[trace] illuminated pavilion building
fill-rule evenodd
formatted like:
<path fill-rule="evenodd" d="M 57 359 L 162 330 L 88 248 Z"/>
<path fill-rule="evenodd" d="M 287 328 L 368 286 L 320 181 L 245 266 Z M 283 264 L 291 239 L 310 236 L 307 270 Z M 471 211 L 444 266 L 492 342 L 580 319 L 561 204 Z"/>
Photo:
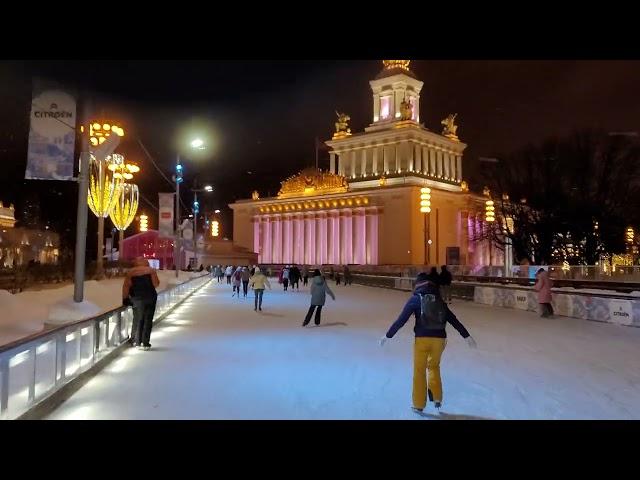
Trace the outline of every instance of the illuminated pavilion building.
<path fill-rule="evenodd" d="M 466 145 L 458 139 L 454 114 L 442 121 L 442 135 L 420 124 L 420 100 L 423 84 L 409 68 L 410 60 L 384 60 L 382 71 L 370 83 L 373 103 L 371 124 L 362 132 L 352 133 L 348 125 L 350 117 L 339 113 L 334 138 L 325 142 L 329 149 L 329 172 L 306 169 L 283 182 L 276 198 L 260 198 L 256 191 L 251 199 L 238 201 L 230 205 L 234 212 L 234 242 L 258 253 L 260 264 L 358 264 L 362 265 L 489 264 L 488 242 L 474 242 L 486 226 L 484 219 L 485 197 L 469 193 L 463 178 L 463 155 Z M 420 212 L 421 188 L 431 189 L 430 213 Z M 501 265 L 500 251 L 494 247 L 492 254 L 492 265 Z"/>

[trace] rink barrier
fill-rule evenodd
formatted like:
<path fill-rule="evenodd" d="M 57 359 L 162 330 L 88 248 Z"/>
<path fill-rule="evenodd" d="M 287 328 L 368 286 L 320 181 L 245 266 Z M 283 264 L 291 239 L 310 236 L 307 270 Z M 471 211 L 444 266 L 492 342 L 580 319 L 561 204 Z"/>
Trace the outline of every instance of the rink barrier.
<path fill-rule="evenodd" d="M 573 291 L 569 289 L 553 288 L 552 303 L 556 315 L 592 321 L 635 327 L 640 327 L 640 296 L 604 291 Z M 519 309 L 524 311 L 539 312 L 539 305 L 537 301 L 537 294 L 533 288 L 521 285 L 507 285 L 467 282 L 453 282 L 451 292 L 453 297 L 471 301 L 476 303 L 498 307 Z M 380 287 L 406 291 L 411 291 L 415 282 L 414 278 L 353 274 L 352 279 L 354 283 L 370 286 Z"/>
<path fill-rule="evenodd" d="M 129 337 L 133 319 L 132 307 L 120 307 L 94 317 L 59 326 L 36 334 L 0 347 L 0 420 L 29 418 L 28 413 L 49 402 L 63 390 L 71 389 L 76 381 L 100 370 L 124 348 Z M 158 293 L 154 322 L 158 323 L 175 308 L 211 280 L 210 275 L 202 275 L 171 287 Z"/>

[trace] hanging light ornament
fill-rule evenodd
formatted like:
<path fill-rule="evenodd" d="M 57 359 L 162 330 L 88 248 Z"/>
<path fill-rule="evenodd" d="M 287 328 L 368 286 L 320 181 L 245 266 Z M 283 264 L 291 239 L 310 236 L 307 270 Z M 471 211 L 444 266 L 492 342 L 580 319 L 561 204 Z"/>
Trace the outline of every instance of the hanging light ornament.
<path fill-rule="evenodd" d="M 93 213 L 99 218 L 106 218 L 114 207 L 118 199 L 119 189 L 123 182 L 123 178 L 118 178 L 114 173 L 112 165 L 123 163 L 124 157 L 118 154 L 112 154 L 103 161 L 99 161 L 95 157 L 91 156 L 90 167 L 90 179 L 88 197 L 88 204 Z"/>
<path fill-rule="evenodd" d="M 125 230 L 128 228 L 135 218 L 139 203 L 139 190 L 137 185 L 129 183 L 123 183 L 119 189 L 119 194 L 114 206 L 109 215 L 114 225 L 121 233 L 121 239 Z"/>

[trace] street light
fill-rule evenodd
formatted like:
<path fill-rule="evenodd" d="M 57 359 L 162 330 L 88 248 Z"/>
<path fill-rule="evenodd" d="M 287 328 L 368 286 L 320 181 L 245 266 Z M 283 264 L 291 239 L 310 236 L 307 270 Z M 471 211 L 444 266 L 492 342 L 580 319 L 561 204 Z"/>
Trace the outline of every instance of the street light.
<path fill-rule="evenodd" d="M 200 205 L 197 198 L 197 193 L 205 192 L 210 194 L 213 190 L 213 187 L 211 185 L 207 185 L 201 189 L 190 189 L 194 194 L 193 210 L 194 214 L 194 237 L 193 241 L 194 249 L 194 253 L 197 269 L 198 263 L 198 256 L 197 233 L 198 216 L 200 209 Z"/>
<path fill-rule="evenodd" d="M 180 185 L 183 181 L 183 168 L 181 163 L 179 153 L 176 160 L 176 172 L 174 176 L 174 180 L 176 185 L 175 202 L 176 206 L 175 225 L 175 231 L 174 252 L 175 274 L 176 279 L 178 278 L 180 269 L 180 245 L 181 241 L 180 218 Z M 197 138 L 191 141 L 190 144 L 191 148 L 197 150 L 205 150 L 204 140 Z"/>

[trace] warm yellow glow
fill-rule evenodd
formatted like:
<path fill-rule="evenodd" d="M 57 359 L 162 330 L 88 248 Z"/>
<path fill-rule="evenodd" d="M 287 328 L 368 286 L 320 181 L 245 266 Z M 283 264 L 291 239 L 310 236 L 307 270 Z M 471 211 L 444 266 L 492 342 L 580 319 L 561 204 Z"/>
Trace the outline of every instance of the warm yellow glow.
<path fill-rule="evenodd" d="M 119 230 L 123 231 L 127 229 L 133 221 L 137 212 L 139 201 L 139 193 L 138 186 L 134 184 L 124 183 L 119 186 L 118 198 L 112 210 L 109 215 L 115 227 Z"/>
<path fill-rule="evenodd" d="M 139 230 L 140 232 L 144 232 L 148 231 L 148 216 L 144 214 L 141 214 L 139 218 Z"/>
<path fill-rule="evenodd" d="M 111 125 L 106 123 L 104 124 L 103 124 L 102 128 L 107 131 L 111 129 Z"/>
<path fill-rule="evenodd" d="M 94 214 L 98 217 L 106 218 L 112 211 L 119 197 L 122 184 L 122 179 L 116 178 L 109 168 L 109 164 L 122 161 L 123 157 L 121 155 L 113 154 L 103 161 L 99 161 L 92 157 L 90 163 L 90 178 L 88 196 L 88 205 Z"/>
<path fill-rule="evenodd" d="M 94 123 L 93 125 L 93 129 L 95 130 L 99 130 L 101 129 L 101 125 L 98 123 Z"/>
<path fill-rule="evenodd" d="M 495 211 L 494 202 L 491 200 L 487 200 L 485 203 L 485 221 L 489 223 L 494 222 L 495 220 Z"/>
<path fill-rule="evenodd" d="M 427 187 L 422 187 L 420 190 L 420 213 L 431 213 L 431 189 Z"/>
<path fill-rule="evenodd" d="M 384 68 L 388 70 L 397 68 L 408 71 L 409 69 L 410 60 L 383 60 L 383 62 Z"/>
<path fill-rule="evenodd" d="M 211 224 L 211 235 L 214 237 L 218 237 L 219 235 L 219 222 L 216 220 L 214 220 Z"/>

